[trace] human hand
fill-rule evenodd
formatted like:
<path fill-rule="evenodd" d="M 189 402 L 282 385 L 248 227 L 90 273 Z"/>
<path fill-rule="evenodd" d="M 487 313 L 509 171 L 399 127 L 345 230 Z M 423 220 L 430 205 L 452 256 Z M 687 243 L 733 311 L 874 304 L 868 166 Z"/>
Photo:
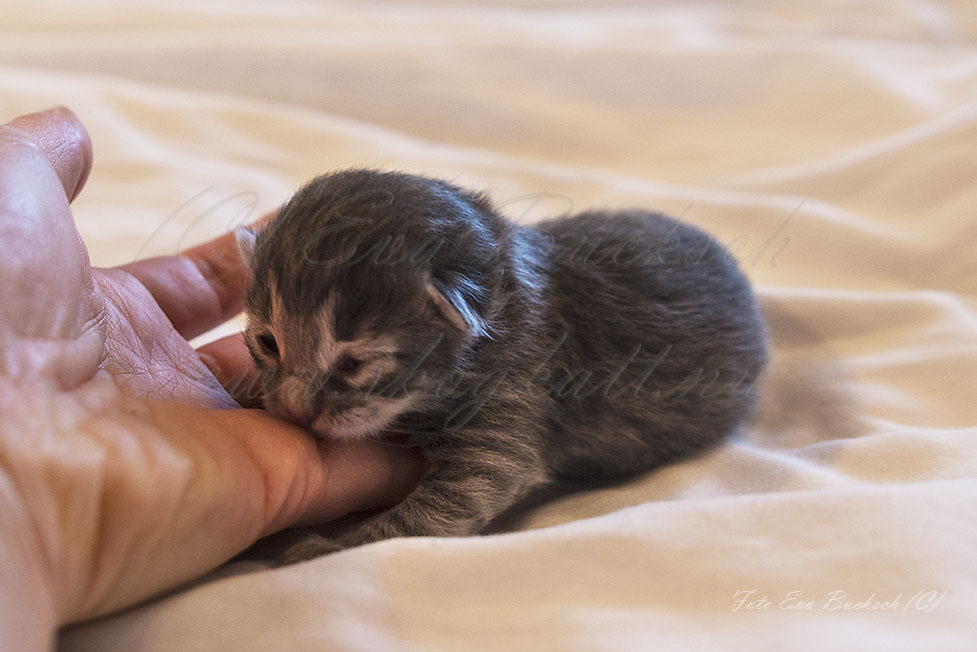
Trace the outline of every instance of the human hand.
<path fill-rule="evenodd" d="M 251 363 L 239 339 L 227 339 L 206 348 L 206 365 L 187 340 L 238 313 L 246 281 L 231 234 L 176 256 L 141 261 L 125 268 L 92 269 L 68 205 L 86 181 L 92 162 L 91 144 L 83 127 L 68 110 L 60 109 L 22 117 L 0 128 L 0 535 L 0 641 L 48 643 L 56 626 L 116 610 L 207 572 L 262 536 L 295 524 L 325 521 L 353 511 L 392 503 L 407 493 L 420 473 L 420 462 L 411 452 L 364 443 L 320 449 L 307 434 L 258 410 L 241 410 L 211 371 L 225 378 L 248 374 Z"/>

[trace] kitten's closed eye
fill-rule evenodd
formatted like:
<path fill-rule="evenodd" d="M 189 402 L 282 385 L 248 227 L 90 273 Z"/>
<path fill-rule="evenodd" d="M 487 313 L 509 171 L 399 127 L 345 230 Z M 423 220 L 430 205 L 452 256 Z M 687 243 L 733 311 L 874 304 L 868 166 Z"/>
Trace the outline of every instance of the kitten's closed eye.
<path fill-rule="evenodd" d="M 257 336 L 256 341 L 262 352 L 266 355 L 273 358 L 278 359 L 280 355 L 277 341 L 273 335 L 269 333 L 264 333 Z"/>

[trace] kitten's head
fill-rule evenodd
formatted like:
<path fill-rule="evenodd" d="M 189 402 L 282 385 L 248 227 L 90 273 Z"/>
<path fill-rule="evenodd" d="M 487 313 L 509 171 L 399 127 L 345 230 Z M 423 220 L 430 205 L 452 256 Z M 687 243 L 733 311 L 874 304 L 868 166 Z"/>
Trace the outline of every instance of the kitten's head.
<path fill-rule="evenodd" d="M 242 254 L 251 267 L 251 283 L 244 305 L 248 321 L 244 337 L 262 376 L 265 407 L 275 415 L 293 420 L 320 437 L 335 439 L 363 437 L 382 433 L 399 415 L 432 405 L 441 384 L 463 369 L 465 357 L 478 338 L 490 336 L 490 312 L 498 268 L 496 242 L 503 224 L 484 199 L 441 181 L 401 174 L 354 170 L 318 177 L 297 192 L 277 217 L 260 231 L 238 231 Z"/>

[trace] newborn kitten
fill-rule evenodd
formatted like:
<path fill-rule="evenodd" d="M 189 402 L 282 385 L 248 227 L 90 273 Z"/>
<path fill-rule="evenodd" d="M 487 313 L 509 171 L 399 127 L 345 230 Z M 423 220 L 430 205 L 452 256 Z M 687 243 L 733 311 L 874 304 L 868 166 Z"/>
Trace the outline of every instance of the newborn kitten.
<path fill-rule="evenodd" d="M 402 502 L 329 539 L 314 532 L 285 552 L 288 563 L 391 536 L 474 534 L 534 488 L 564 480 L 619 477 L 653 468 L 716 443 L 750 416 L 755 382 L 766 361 L 765 331 L 750 286 L 728 252 L 701 230 L 645 211 L 590 212 L 525 227 L 501 218 L 487 198 L 436 179 L 355 169 L 316 178 L 300 190 L 261 232 L 239 231 L 242 249 L 251 263 L 253 282 L 246 296 L 246 341 L 262 374 L 266 409 L 325 439 L 383 438 L 421 448 L 429 465 L 420 485 Z"/>

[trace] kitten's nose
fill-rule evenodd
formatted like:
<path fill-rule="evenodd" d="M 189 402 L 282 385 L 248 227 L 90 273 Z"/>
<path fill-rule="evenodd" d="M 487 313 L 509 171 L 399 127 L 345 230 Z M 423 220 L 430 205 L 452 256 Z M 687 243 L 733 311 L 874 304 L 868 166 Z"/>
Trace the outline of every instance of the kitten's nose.
<path fill-rule="evenodd" d="M 287 418 L 304 427 L 308 427 L 314 419 L 318 411 L 312 400 L 307 384 L 303 379 L 293 376 L 284 378 L 279 391 L 279 402 Z"/>
<path fill-rule="evenodd" d="M 306 429 L 311 425 L 317 413 L 313 408 L 310 407 L 282 406 L 285 407 L 286 416 L 289 420 Z"/>

